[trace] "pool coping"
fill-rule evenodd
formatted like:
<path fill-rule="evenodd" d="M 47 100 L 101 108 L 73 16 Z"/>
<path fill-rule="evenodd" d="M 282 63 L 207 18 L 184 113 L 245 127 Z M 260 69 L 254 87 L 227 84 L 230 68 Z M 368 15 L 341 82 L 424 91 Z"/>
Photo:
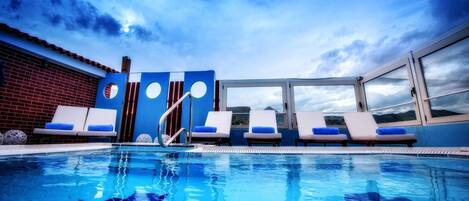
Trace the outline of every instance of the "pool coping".
<path fill-rule="evenodd" d="M 374 155 L 378 154 L 393 155 L 402 155 L 429 156 L 467 158 L 469 159 L 469 147 L 248 147 L 244 146 L 236 147 L 237 146 L 229 147 L 205 146 L 199 146 L 194 149 L 187 152 L 206 153 L 229 153 L 262 154 L 325 154 L 360 155 Z"/>
<path fill-rule="evenodd" d="M 469 147 L 290 147 L 244 146 L 220 146 L 196 144 L 191 145 L 175 144 L 170 147 L 185 148 L 189 149 L 185 152 L 194 153 L 215 153 L 238 154 L 336 154 L 359 155 L 368 155 L 385 154 L 425 156 L 436 156 L 464 158 L 469 158 Z M 0 145 L 0 156 L 18 156 L 36 154 L 42 154 L 68 152 L 86 151 L 108 149 L 115 147 L 125 146 L 142 147 L 161 147 L 157 144 L 151 143 L 80 143 L 76 144 L 51 144 L 29 145 Z"/>

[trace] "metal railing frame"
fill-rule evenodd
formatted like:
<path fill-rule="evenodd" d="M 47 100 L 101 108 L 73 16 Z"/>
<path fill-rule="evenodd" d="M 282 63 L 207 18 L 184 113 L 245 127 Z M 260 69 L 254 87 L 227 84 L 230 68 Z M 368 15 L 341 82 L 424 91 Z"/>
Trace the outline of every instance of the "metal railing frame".
<path fill-rule="evenodd" d="M 158 130 L 157 138 L 160 145 L 160 146 L 165 147 L 169 146 L 181 133 L 184 133 L 185 138 L 184 145 L 188 145 L 191 143 L 192 135 L 192 96 L 190 92 L 186 92 L 183 96 L 176 101 L 160 118 L 157 130 Z M 189 98 L 189 131 L 185 128 L 181 127 L 178 131 L 165 142 L 162 136 L 165 132 L 164 130 L 167 117 L 178 107 L 178 105 L 182 103 L 186 98 Z"/>

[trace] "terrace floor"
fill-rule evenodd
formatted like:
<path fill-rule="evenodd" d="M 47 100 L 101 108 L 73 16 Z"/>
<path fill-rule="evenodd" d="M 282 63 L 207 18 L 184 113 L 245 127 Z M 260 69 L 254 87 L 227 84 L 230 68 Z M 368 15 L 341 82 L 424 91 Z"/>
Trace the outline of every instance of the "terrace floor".
<path fill-rule="evenodd" d="M 189 149 L 188 152 L 204 153 L 232 153 L 277 154 L 405 154 L 421 156 L 454 156 L 458 157 L 469 158 L 469 147 L 385 147 L 303 147 L 279 147 L 257 146 L 248 147 L 246 146 L 223 146 L 203 145 L 195 144 L 192 149 Z M 0 156 L 38 154 L 42 154 L 62 152 L 81 151 L 105 149 L 111 148 L 114 146 L 157 146 L 159 145 L 148 143 L 81 143 L 77 144 L 52 144 L 30 145 L 6 145 L 0 146 Z"/>

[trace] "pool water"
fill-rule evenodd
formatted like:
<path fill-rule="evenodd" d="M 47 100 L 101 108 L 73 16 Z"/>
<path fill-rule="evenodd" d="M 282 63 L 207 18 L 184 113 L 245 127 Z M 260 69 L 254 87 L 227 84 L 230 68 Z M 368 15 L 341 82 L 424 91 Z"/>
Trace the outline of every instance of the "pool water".
<path fill-rule="evenodd" d="M 299 155 L 190 153 L 180 149 L 144 148 L 134 147 L 115 147 L 111 149 L 93 151 L 34 155 L 18 157 L 0 157 L 0 201 L 17 200 L 25 201 L 32 200 L 84 200 L 208 200 L 253 200 L 257 201 L 294 200 L 391 200 L 395 201 L 416 200 L 469 200 L 469 160 L 443 157 L 421 157 L 398 155 Z"/>

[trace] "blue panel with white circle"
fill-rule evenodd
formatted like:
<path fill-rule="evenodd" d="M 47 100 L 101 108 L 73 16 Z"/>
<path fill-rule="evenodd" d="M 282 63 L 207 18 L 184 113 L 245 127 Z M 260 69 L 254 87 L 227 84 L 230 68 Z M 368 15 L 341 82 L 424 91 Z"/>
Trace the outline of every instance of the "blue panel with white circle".
<path fill-rule="evenodd" d="M 204 125 L 207 115 L 209 111 L 213 111 L 214 107 L 215 76 L 215 72 L 212 70 L 208 71 L 192 71 L 184 73 L 184 93 L 190 91 L 192 95 L 192 123 L 193 121 L 192 127 Z M 183 108 L 181 120 L 181 127 L 189 129 L 189 117 L 190 103 L 188 99 L 183 102 Z M 181 142 L 184 142 L 184 136 L 180 137 Z"/>
<path fill-rule="evenodd" d="M 123 73 L 108 73 L 105 78 L 104 78 L 99 81 L 97 93 L 96 98 L 96 108 L 113 109 L 117 110 L 116 121 L 116 130 L 119 134 L 120 128 L 121 118 L 125 96 L 126 91 L 127 79 L 127 74 Z"/>
<path fill-rule="evenodd" d="M 149 136 L 154 139 L 157 135 L 158 131 L 157 129 L 158 123 L 160 118 L 167 108 L 167 103 L 169 84 L 170 73 L 164 72 L 160 73 L 142 73 L 140 83 L 138 100 L 136 118 L 135 127 L 133 137 L 134 141 L 145 139 Z"/>

